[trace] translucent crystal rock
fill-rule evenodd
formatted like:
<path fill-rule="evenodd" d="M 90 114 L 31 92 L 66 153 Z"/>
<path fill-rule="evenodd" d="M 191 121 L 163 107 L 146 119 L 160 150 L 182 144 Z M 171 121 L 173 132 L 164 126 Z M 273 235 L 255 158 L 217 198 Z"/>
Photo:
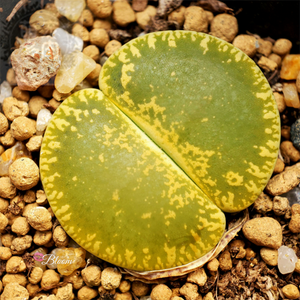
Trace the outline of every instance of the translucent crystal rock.
<path fill-rule="evenodd" d="M 4 99 L 8 97 L 12 96 L 12 89 L 10 85 L 7 81 L 3 81 L 0 86 L 0 104 L 2 104 Z"/>
<path fill-rule="evenodd" d="M 88 82 L 90 81 L 84 80 L 77 85 L 75 87 L 72 91 L 73 94 L 75 92 L 83 89 L 92 88 L 92 85 Z"/>
<path fill-rule="evenodd" d="M 286 105 L 286 106 L 296 108 L 300 108 L 300 104 L 298 92 L 296 87 L 295 83 L 284 83 L 283 88 L 283 92 Z"/>
<path fill-rule="evenodd" d="M 59 248 L 56 248 L 52 250 L 49 254 L 45 256 L 44 263 L 46 264 L 49 269 L 56 269 L 57 267 L 57 262 L 56 264 L 57 258 L 57 253 L 59 250 Z"/>
<path fill-rule="evenodd" d="M 284 197 L 288 198 L 290 206 L 291 206 L 296 203 L 300 204 L 300 187 L 295 187 L 295 188 L 286 193 L 283 194 L 279 196 Z"/>
<path fill-rule="evenodd" d="M 22 142 L 18 141 L 14 146 L 6 150 L 0 157 L 0 176 L 8 176 L 8 170 L 10 165 L 17 159 L 21 157 L 27 157 L 31 158 L 31 154 L 30 153 Z"/>
<path fill-rule="evenodd" d="M 35 261 L 35 267 L 39 267 L 45 271 L 46 269 L 46 264 L 44 262 L 45 258 L 44 258 L 47 253 L 45 249 L 45 248 L 40 247 L 31 252 L 30 254 L 34 256 L 33 257 Z"/>
<path fill-rule="evenodd" d="M 278 250 L 278 268 L 281 274 L 287 274 L 293 272 L 295 268 L 295 265 L 298 259 L 296 255 L 294 250 L 286 246 L 281 246 Z"/>
<path fill-rule="evenodd" d="M 76 50 L 81 51 L 82 51 L 83 47 L 83 40 L 79 37 L 75 36 L 60 28 L 56 28 L 58 29 L 55 29 L 52 35 L 57 41 L 61 50 L 62 55 L 64 55 L 72 52 Z"/>
<path fill-rule="evenodd" d="M 61 66 L 57 73 L 55 80 L 55 88 L 61 93 L 68 93 L 72 91 L 75 87 L 77 85 L 92 71 L 93 71 L 96 66 L 96 62 L 92 58 L 77 50 L 69 54 L 66 54 L 63 58 Z"/>
<path fill-rule="evenodd" d="M 46 108 L 42 108 L 39 112 L 37 116 L 36 129 L 38 133 L 42 133 L 46 128 L 48 124 L 52 117 L 52 113 L 47 109 Z"/>
<path fill-rule="evenodd" d="M 80 248 L 59 248 L 56 252 L 56 259 L 57 271 L 62 275 L 69 275 L 72 273 L 77 269 L 85 266 L 85 257 L 86 253 L 84 249 Z"/>
<path fill-rule="evenodd" d="M 73 22 L 77 22 L 82 13 L 82 12 L 86 6 L 85 0 L 55 0 L 55 5 L 60 14 L 64 16 L 69 20 Z"/>

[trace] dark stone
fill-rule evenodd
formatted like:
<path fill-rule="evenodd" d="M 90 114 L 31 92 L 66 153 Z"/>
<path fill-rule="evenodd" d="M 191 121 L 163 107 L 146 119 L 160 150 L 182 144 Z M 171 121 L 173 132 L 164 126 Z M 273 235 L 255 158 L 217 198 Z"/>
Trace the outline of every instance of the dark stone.
<path fill-rule="evenodd" d="M 290 129 L 291 136 L 291 140 L 296 148 L 299 150 L 300 150 L 300 119 L 297 119 L 291 126 L 291 131 Z"/>

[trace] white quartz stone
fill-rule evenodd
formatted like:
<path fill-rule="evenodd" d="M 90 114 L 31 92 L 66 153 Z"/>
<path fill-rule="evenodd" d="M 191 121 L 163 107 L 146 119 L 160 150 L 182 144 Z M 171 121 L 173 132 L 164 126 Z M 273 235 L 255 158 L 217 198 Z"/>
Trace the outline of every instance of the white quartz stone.
<path fill-rule="evenodd" d="M 294 250 L 286 246 L 281 246 L 278 250 L 278 268 L 281 274 L 287 274 L 293 272 L 295 268 L 296 263 L 298 259 Z"/>
<path fill-rule="evenodd" d="M 83 40 L 79 37 L 73 35 L 69 33 L 61 28 L 56 28 L 58 29 L 55 29 L 52 35 L 57 41 L 61 50 L 62 55 L 64 55 L 72 52 L 76 50 L 82 51 L 83 47 Z"/>
<path fill-rule="evenodd" d="M 36 125 L 37 132 L 43 132 L 46 128 L 52 116 L 51 112 L 48 109 L 44 108 L 40 110 L 37 116 L 37 120 Z"/>
<path fill-rule="evenodd" d="M 0 103 L 2 104 L 4 99 L 8 97 L 11 97 L 12 95 L 12 89 L 10 85 L 7 81 L 3 81 L 1 85 L 0 86 Z"/>

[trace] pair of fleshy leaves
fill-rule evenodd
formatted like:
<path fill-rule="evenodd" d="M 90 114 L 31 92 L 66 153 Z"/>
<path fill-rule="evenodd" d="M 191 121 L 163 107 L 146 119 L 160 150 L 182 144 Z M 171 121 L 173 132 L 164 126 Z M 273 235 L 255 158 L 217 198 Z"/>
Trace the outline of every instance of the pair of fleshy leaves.
<path fill-rule="evenodd" d="M 41 175 L 46 194 L 56 216 L 71 237 L 90 252 L 103 259 L 125 268 L 142 271 L 175 268 L 195 260 L 209 252 L 220 240 L 225 228 L 225 217 L 222 211 L 235 212 L 242 210 L 252 204 L 263 189 L 271 174 L 276 160 L 279 143 L 279 117 L 271 90 L 266 80 L 253 61 L 240 51 L 222 40 L 200 33 L 182 31 L 150 33 L 131 41 L 110 57 L 102 69 L 99 80 L 101 91 L 92 89 L 79 91 L 67 99 L 56 112 L 46 132 L 41 153 Z"/>

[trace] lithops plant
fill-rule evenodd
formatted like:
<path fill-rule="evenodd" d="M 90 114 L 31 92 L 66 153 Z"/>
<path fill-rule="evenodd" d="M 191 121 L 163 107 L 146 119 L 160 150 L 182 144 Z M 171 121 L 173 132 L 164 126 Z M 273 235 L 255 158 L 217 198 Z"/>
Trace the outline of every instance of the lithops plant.
<path fill-rule="evenodd" d="M 108 59 L 102 69 L 99 79 L 101 91 L 94 89 L 82 90 L 71 95 L 56 111 L 46 131 L 41 151 L 40 163 L 41 177 L 49 202 L 60 223 L 71 237 L 89 252 L 115 265 L 138 272 L 151 273 L 152 278 L 165 271 L 166 276 L 177 275 L 191 264 L 193 268 L 208 257 L 220 240 L 223 246 L 235 234 L 233 229 L 225 236 L 225 212 L 238 212 L 252 204 L 263 189 L 271 175 L 278 153 L 280 133 L 279 116 L 272 93 L 267 81 L 252 60 L 235 47 L 217 38 L 205 34 L 185 31 L 169 31 L 152 33 L 130 41 Z"/>

